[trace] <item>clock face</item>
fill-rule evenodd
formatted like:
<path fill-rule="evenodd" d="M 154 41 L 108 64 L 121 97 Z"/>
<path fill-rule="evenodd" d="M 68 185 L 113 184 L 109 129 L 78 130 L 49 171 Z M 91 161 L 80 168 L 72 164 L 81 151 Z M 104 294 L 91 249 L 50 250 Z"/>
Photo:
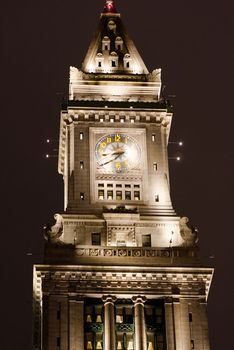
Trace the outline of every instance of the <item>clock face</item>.
<path fill-rule="evenodd" d="M 140 148 L 138 144 L 134 138 L 126 134 L 122 133 L 113 133 L 104 136 L 100 138 L 96 145 L 95 152 L 98 168 L 110 172 L 119 173 L 123 173 L 138 168 L 141 158 L 141 152 Z"/>

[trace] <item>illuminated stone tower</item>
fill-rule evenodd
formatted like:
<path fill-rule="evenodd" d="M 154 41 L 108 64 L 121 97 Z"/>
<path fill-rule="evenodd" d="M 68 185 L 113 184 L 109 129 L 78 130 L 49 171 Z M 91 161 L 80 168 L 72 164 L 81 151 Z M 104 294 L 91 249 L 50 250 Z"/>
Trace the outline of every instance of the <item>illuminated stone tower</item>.
<path fill-rule="evenodd" d="M 62 106 L 61 115 L 58 170 L 64 179 L 64 213 L 55 215 L 56 224 L 45 229 L 46 238 L 44 264 L 34 266 L 34 350 L 81 350 L 94 349 L 117 350 L 209 350 L 208 328 L 206 310 L 206 304 L 213 272 L 211 268 L 202 267 L 197 252 L 197 230 L 189 226 L 187 218 L 179 218 L 173 210 L 170 194 L 167 147 L 172 117 L 171 105 L 161 97 L 161 70 L 148 71 L 134 44 L 125 29 L 113 2 L 107 0 L 99 25 L 80 70 L 70 66 L 69 100 Z"/>

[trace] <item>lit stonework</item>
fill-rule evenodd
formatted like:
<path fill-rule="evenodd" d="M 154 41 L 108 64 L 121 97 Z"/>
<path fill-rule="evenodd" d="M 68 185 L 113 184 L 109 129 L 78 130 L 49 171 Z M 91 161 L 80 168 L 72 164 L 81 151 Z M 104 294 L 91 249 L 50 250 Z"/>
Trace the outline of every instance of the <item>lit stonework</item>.
<path fill-rule="evenodd" d="M 206 304 L 214 269 L 202 266 L 198 254 L 198 230 L 190 226 L 188 218 L 177 216 L 171 203 L 167 148 L 172 118 L 171 105 L 161 97 L 161 69 L 149 72 L 122 23 L 113 1 L 107 1 L 96 33 L 89 48 L 81 69 L 70 67 L 69 100 L 62 105 L 61 114 L 58 170 L 64 180 L 64 213 L 55 214 L 55 224 L 45 228 L 45 250 L 44 265 L 34 265 L 34 350 L 83 350 L 92 349 L 115 350 L 210 350 L 209 343 Z"/>

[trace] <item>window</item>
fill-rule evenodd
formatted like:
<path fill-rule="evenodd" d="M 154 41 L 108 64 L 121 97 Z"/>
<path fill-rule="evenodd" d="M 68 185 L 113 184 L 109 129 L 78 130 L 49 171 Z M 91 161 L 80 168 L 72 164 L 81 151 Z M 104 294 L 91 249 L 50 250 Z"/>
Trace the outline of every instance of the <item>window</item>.
<path fill-rule="evenodd" d="M 125 121 L 123 117 L 121 119 L 120 117 L 120 122 L 123 123 L 125 122 L 123 121 Z"/>
<path fill-rule="evenodd" d="M 131 191 L 125 191 L 125 200 L 131 200 Z"/>
<path fill-rule="evenodd" d="M 111 66 L 114 67 L 116 67 L 116 61 L 112 60 L 111 62 Z"/>
<path fill-rule="evenodd" d="M 100 183 L 99 182 L 98 187 L 102 187 L 103 188 L 104 187 L 104 183 Z"/>
<path fill-rule="evenodd" d="M 100 200 L 104 200 L 104 190 L 98 190 L 98 199 Z"/>
<path fill-rule="evenodd" d="M 152 140 L 154 143 L 156 139 L 156 135 L 154 134 L 152 134 Z"/>
<path fill-rule="evenodd" d="M 92 233 L 92 245 L 96 245 L 100 246 L 101 244 L 101 234 L 99 233 Z"/>
<path fill-rule="evenodd" d="M 57 320 L 60 320 L 61 318 L 61 307 L 60 302 L 57 306 Z"/>
<path fill-rule="evenodd" d="M 112 116 L 110 119 L 110 122 L 114 123 L 112 122 L 114 122 L 114 118 Z"/>
<path fill-rule="evenodd" d="M 135 122 L 134 118 L 130 118 L 131 123 L 134 123 Z"/>
<path fill-rule="evenodd" d="M 126 62 L 126 68 L 129 68 L 130 66 L 130 62 Z"/>
<path fill-rule="evenodd" d="M 113 188 L 113 184 L 107 184 L 107 187 L 112 188 Z"/>
<path fill-rule="evenodd" d="M 131 188 L 131 184 L 125 184 L 125 188 Z"/>
<path fill-rule="evenodd" d="M 60 337 L 57 337 L 57 347 L 60 347 L 61 343 L 61 341 Z"/>
<path fill-rule="evenodd" d="M 117 50 L 121 50 L 121 45 L 118 44 L 117 46 Z"/>
<path fill-rule="evenodd" d="M 153 170 L 156 171 L 157 171 L 157 163 L 153 163 Z"/>
<path fill-rule="evenodd" d="M 134 200 L 140 200 L 140 191 L 134 191 Z"/>
<path fill-rule="evenodd" d="M 84 138 L 84 133 L 82 132 L 80 132 L 80 140 L 83 140 Z"/>
<path fill-rule="evenodd" d="M 105 45 L 104 49 L 107 51 L 108 49 L 108 45 Z"/>
<path fill-rule="evenodd" d="M 122 188 L 122 184 L 116 184 L 116 188 Z"/>
<path fill-rule="evenodd" d="M 104 122 L 104 119 L 102 118 L 100 118 L 100 122 Z"/>
<path fill-rule="evenodd" d="M 82 161 L 80 161 L 80 169 L 83 170 L 84 168 L 84 162 Z"/>
<path fill-rule="evenodd" d="M 189 322 L 192 322 L 193 320 L 192 314 L 193 313 L 189 312 Z"/>
<path fill-rule="evenodd" d="M 140 185 L 136 184 L 135 186 L 134 184 L 134 188 L 140 188 Z"/>
<path fill-rule="evenodd" d="M 145 247 L 151 247 L 151 235 L 149 234 L 145 235 L 142 235 L 142 246 Z"/>
<path fill-rule="evenodd" d="M 80 199 L 83 200 L 84 200 L 84 193 L 80 193 Z"/>
<path fill-rule="evenodd" d="M 116 194 L 116 200 L 122 200 L 122 191 L 117 191 Z"/>
<path fill-rule="evenodd" d="M 195 347 L 194 340 L 191 340 L 191 350 L 195 349 Z"/>
<path fill-rule="evenodd" d="M 100 61 L 98 61 L 98 67 L 102 67 L 102 62 Z"/>
<path fill-rule="evenodd" d="M 109 191 L 111 190 L 107 191 L 107 199 L 109 200 L 113 200 L 113 191 Z"/>
<path fill-rule="evenodd" d="M 159 202 L 159 195 L 155 195 L 155 202 Z"/>

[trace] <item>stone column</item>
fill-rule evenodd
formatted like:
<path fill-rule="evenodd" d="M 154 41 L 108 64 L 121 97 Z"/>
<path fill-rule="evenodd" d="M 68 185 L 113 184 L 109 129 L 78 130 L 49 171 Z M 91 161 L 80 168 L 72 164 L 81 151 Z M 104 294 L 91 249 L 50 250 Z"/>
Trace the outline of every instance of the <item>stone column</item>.
<path fill-rule="evenodd" d="M 145 324 L 144 305 L 145 300 L 146 302 L 146 298 L 141 296 L 137 296 L 132 298 L 132 299 L 134 303 L 134 314 L 135 334 L 135 349 L 138 350 L 147 350 L 146 328 Z"/>
<path fill-rule="evenodd" d="M 116 348 L 116 344 L 115 325 L 114 304 L 115 300 L 116 302 L 116 297 L 114 296 L 103 296 L 102 301 L 103 299 L 104 305 L 104 350 L 111 350 Z"/>

